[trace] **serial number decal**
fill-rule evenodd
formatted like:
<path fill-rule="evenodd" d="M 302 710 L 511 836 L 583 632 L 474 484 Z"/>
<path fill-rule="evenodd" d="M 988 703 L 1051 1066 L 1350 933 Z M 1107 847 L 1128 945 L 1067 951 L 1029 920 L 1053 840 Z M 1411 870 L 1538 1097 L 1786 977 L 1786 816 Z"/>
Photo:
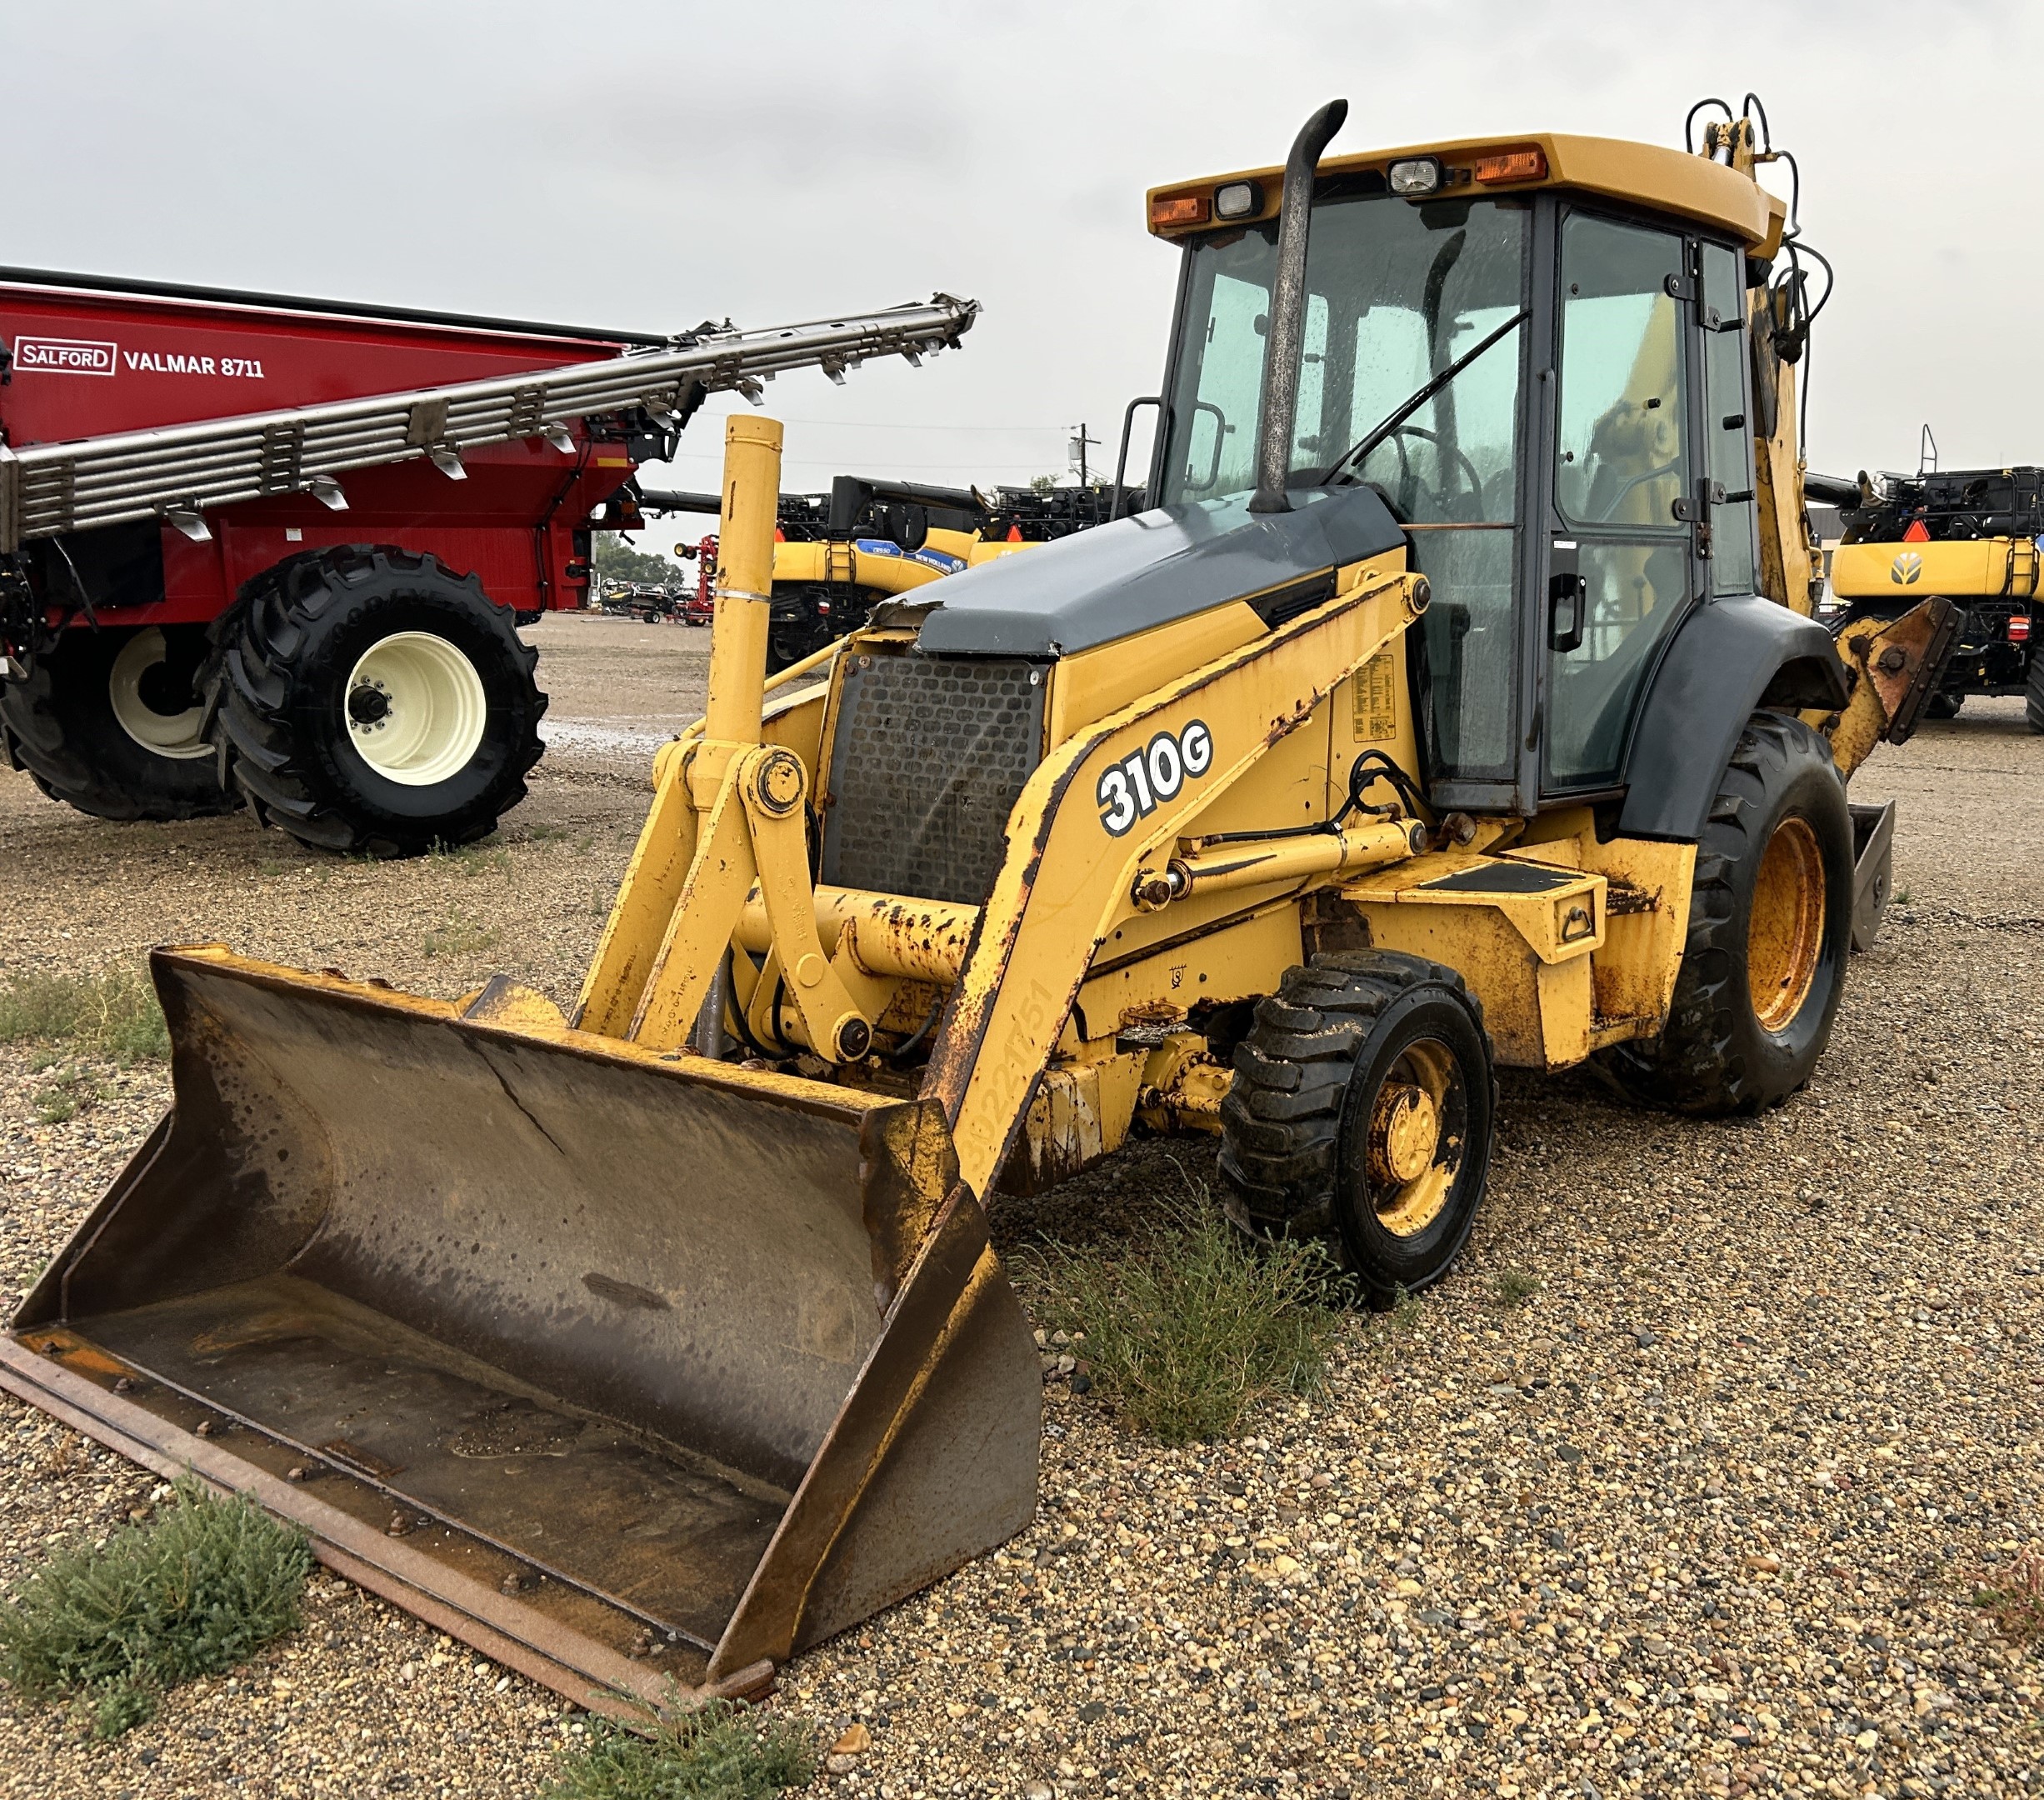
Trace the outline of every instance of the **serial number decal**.
<path fill-rule="evenodd" d="M 1383 741 L 1395 737 L 1397 731 L 1396 664 L 1392 652 L 1388 648 L 1378 652 L 1357 672 L 1353 681 L 1352 733 L 1357 741 Z"/>
<path fill-rule="evenodd" d="M 1175 736 L 1167 730 L 1152 738 L 1146 748 L 1109 768 L 1102 774 L 1096 792 L 1102 824 L 1112 837 L 1124 836 L 1140 819 L 1152 814 L 1159 803 L 1175 798 L 1186 781 L 1203 776 L 1212 764 L 1213 747 L 1211 732 L 1203 722 L 1194 720 Z"/>
<path fill-rule="evenodd" d="M 266 379 L 261 359 L 234 357 L 217 358 L 194 353 L 128 351 L 122 358 L 131 371 L 163 373 L 174 373 L 254 379 Z"/>
<path fill-rule="evenodd" d="M 17 337 L 13 351 L 13 366 L 17 370 L 111 377 L 116 373 L 118 348 L 115 342 L 44 338 Z"/>

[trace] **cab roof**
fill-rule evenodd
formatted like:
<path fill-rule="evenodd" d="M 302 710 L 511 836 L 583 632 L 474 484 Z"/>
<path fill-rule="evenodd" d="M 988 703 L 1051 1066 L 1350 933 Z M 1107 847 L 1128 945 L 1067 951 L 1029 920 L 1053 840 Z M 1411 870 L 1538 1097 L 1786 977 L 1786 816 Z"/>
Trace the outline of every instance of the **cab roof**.
<path fill-rule="evenodd" d="M 1787 205 L 1750 178 L 1701 155 L 1626 140 L 1567 134 L 1533 133 L 1420 144 L 1322 158 L 1318 177 L 1384 172 L 1394 161 L 1425 157 L 1439 158 L 1451 178 L 1442 198 L 1522 192 L 1548 187 L 1597 194 L 1725 232 L 1740 240 L 1749 255 L 1770 259 L 1780 245 Z M 1230 228 L 1277 216 L 1282 183 L 1282 167 L 1271 165 L 1150 189 L 1147 212 L 1153 234 L 1172 240 L 1192 237 L 1224 225 Z M 1247 180 L 1261 188 L 1261 208 L 1224 222 L 1212 218 L 1211 202 L 1217 188 Z M 1493 180 L 1477 180 L 1478 162 L 1533 149 L 1540 152 L 1542 173 Z M 1204 198 L 1207 217 L 1182 222 L 1158 220 L 1158 202 Z"/>

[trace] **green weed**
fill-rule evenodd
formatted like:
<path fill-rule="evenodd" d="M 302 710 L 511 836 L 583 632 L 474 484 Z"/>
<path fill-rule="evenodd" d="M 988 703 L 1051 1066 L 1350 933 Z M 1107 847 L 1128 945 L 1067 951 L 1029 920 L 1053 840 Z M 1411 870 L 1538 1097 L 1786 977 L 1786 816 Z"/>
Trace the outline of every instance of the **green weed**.
<path fill-rule="evenodd" d="M 0 1042 L 63 1043 L 78 1054 L 123 1064 L 168 1058 L 168 1032 L 152 988 L 143 976 L 119 970 L 95 978 L 35 974 L 15 978 L 0 994 Z"/>
<path fill-rule="evenodd" d="M 477 842 L 456 847 L 437 842 L 427 848 L 427 861 L 451 866 L 454 872 L 469 879 L 487 872 L 509 873 L 512 865 L 511 852 L 506 846 L 490 838 Z"/>
<path fill-rule="evenodd" d="M 1497 1275 L 1492 1284 L 1494 1301 L 1501 1307 L 1510 1308 L 1522 1305 L 1529 1302 L 1541 1292 L 1541 1282 L 1530 1273 L 1516 1267 L 1508 1267 Z"/>
<path fill-rule="evenodd" d="M 2033 1549 L 2018 1554 L 2005 1581 L 1978 1588 L 1975 1602 L 1992 1613 L 2005 1636 L 2017 1643 L 2044 1642 L 2044 1551 Z"/>
<path fill-rule="evenodd" d="M 1894 903 L 1906 906 L 1912 902 L 1913 896 L 1911 889 L 1907 887 L 1903 887 L 1896 890 L 1892 897 Z"/>
<path fill-rule="evenodd" d="M 89 1072 L 69 1064 L 62 1067 L 52 1081 L 37 1092 L 35 1099 L 37 1121 L 47 1124 L 67 1122 L 104 1098 L 107 1090 Z"/>
<path fill-rule="evenodd" d="M 1197 1193 L 1157 1239 L 1116 1262 L 1100 1252 L 1052 1246 L 1027 1273 L 1046 1319 L 1083 1337 L 1094 1376 L 1128 1424 L 1170 1445 L 1228 1435 L 1267 1399 L 1315 1392 L 1324 1378 L 1327 1354 L 1337 1332 L 1342 1282 L 1331 1258 L 1317 1242 L 1286 1241 L 1267 1246 L 1250 1244 Z"/>
<path fill-rule="evenodd" d="M 15 1592 L 0 1614 L 0 1677 L 31 1701 L 72 1702 L 102 1738 L 116 1737 L 152 1716 L 163 1691 L 185 1680 L 231 1668 L 300 1622 L 299 1599 L 312 1558 L 302 1535 L 272 1519 L 242 1497 L 219 1500 L 189 1475 L 177 1484 L 174 1504 L 143 1525 L 122 1528 L 98 1547 L 63 1550 Z"/>
<path fill-rule="evenodd" d="M 478 953 L 495 947 L 500 936 L 495 928 L 483 927 L 477 922 L 467 919 L 457 910 L 452 912 L 444 925 L 425 937 L 422 947 L 427 957 L 452 957 Z"/>
<path fill-rule="evenodd" d="M 810 1734 L 792 1722 L 729 1702 L 712 1702 L 700 1709 L 662 1722 L 645 1736 L 600 1718 L 591 1718 L 582 1744 L 560 1757 L 553 1782 L 544 1791 L 542 1800 L 761 1800 L 810 1782 L 817 1758 Z"/>
<path fill-rule="evenodd" d="M 1409 1292 L 1401 1285 L 1397 1289 L 1392 1304 L 1381 1317 L 1382 1326 L 1387 1333 L 1399 1336 L 1408 1335 L 1417 1329 L 1424 1313 L 1424 1302 L 1419 1295 Z"/>

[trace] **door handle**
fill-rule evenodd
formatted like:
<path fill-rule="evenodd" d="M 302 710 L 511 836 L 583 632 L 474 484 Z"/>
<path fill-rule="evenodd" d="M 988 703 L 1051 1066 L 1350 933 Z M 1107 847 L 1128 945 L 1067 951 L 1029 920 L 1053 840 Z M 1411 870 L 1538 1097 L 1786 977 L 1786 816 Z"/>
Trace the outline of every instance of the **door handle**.
<path fill-rule="evenodd" d="M 1551 650 L 1568 654 L 1582 647 L 1587 621 L 1587 579 L 1577 572 L 1552 575 L 1550 580 L 1550 616 L 1548 639 Z"/>
<path fill-rule="evenodd" d="M 1565 654 L 1581 648 L 1587 623 L 1587 581 L 1578 571 L 1578 546 L 1574 541 L 1557 539 L 1552 543 L 1550 558 L 1548 642 L 1551 650 Z"/>

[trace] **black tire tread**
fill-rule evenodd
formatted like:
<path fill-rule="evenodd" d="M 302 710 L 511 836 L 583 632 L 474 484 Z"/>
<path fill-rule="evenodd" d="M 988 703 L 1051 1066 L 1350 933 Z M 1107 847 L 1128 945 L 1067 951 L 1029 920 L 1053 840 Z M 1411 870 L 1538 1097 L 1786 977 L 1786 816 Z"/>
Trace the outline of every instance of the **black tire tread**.
<path fill-rule="evenodd" d="M 232 812 L 242 804 L 239 795 L 224 783 L 210 791 L 147 790 L 114 778 L 95 761 L 62 717 L 52 653 L 31 658 L 25 678 L 0 686 L 0 748 L 11 768 L 28 773 L 45 796 L 92 817 L 118 822 L 181 821 Z"/>
<path fill-rule="evenodd" d="M 1259 1231 L 1282 1235 L 1317 1235 L 1330 1230 L 1343 1102 L 1357 1058 L 1376 1019 L 1407 989 L 1427 982 L 1451 988 L 1467 1003 L 1480 1028 L 1482 1006 L 1456 970 L 1418 957 L 1380 950 L 1327 953 L 1286 972 L 1277 993 L 1258 1001 L 1252 1028 L 1234 1052 L 1233 1078 L 1222 1106 L 1221 1172 Z"/>
<path fill-rule="evenodd" d="M 1759 712 L 1751 718 L 1736 744 L 1708 813 L 1694 868 L 1687 939 L 1668 1020 L 1657 1039 L 1619 1045 L 1600 1054 L 1598 1062 L 1629 1097 L 1652 1104 L 1706 1117 L 1751 1114 L 1787 1097 L 1760 1087 L 1735 1050 L 1735 1008 L 1749 1003 L 1737 988 L 1743 966 L 1733 871 L 1762 848 L 1753 842 L 1748 822 L 1763 803 L 1771 782 L 1813 746 L 1827 763 L 1830 754 L 1810 728 L 1785 715 Z"/>
<path fill-rule="evenodd" d="M 476 576 L 458 577 L 432 555 L 377 546 L 332 549 L 288 558 L 252 580 L 212 627 L 212 648 L 201 685 L 211 708 L 222 784 L 243 795 L 260 822 L 281 828 L 310 847 L 341 853 L 391 857 L 417 853 L 429 846 L 365 826 L 317 794 L 304 779 L 287 708 L 291 685 L 287 671 L 305 648 L 307 627 L 360 583 L 429 576 L 466 588 L 490 605 Z M 544 753 L 536 721 L 546 705 L 542 694 L 532 730 L 516 756 L 514 776 L 495 811 L 435 840 L 454 847 L 484 838 L 496 828 L 498 816 L 526 797 L 524 777 Z M 520 642 L 517 647 L 528 678 L 537 661 L 537 650 Z"/>

